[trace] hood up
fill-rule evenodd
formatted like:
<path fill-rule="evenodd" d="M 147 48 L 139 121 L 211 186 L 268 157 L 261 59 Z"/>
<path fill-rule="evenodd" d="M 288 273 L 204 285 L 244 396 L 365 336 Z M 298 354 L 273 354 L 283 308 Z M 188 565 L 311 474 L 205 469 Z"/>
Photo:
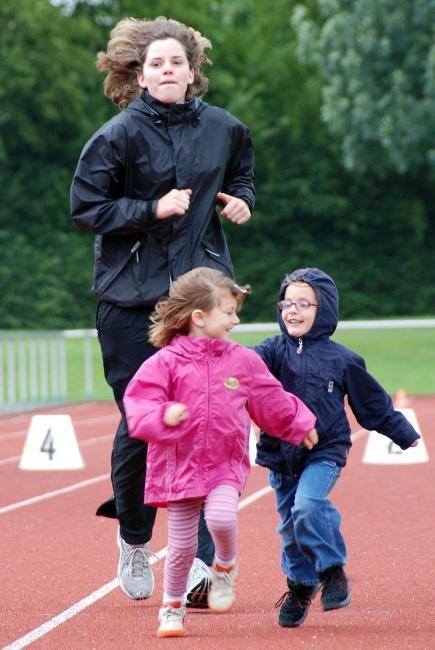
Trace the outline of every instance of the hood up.
<path fill-rule="evenodd" d="M 320 269 L 314 268 L 298 269 L 287 275 L 281 285 L 279 299 L 283 299 L 287 286 L 293 281 L 301 281 L 310 285 L 316 293 L 318 305 L 315 319 L 311 330 L 302 337 L 306 340 L 312 340 L 331 336 L 334 332 L 338 324 L 339 306 L 339 296 L 337 288 L 332 278 Z M 290 336 L 283 321 L 281 311 L 277 309 L 278 322 L 282 333 L 294 340 L 295 337 Z"/>

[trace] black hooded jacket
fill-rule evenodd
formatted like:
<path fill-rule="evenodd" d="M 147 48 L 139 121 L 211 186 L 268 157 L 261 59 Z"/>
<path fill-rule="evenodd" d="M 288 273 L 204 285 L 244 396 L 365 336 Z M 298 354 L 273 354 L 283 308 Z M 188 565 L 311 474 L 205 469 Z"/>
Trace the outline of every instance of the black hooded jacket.
<path fill-rule="evenodd" d="M 196 97 L 183 104 L 166 105 L 156 100 L 145 91 L 143 95 L 134 99 L 129 106 L 101 127 L 86 144 L 81 154 L 71 187 L 71 210 L 73 221 L 79 230 L 95 233 L 95 261 L 92 291 L 101 299 L 123 306 L 153 304 L 168 292 L 170 281 L 193 268 L 204 266 L 218 269 L 233 277 L 233 266 L 221 223 L 216 210 L 216 194 L 220 191 L 244 199 L 252 211 L 255 198 L 253 179 L 253 147 L 248 128 L 222 108 L 210 106 Z M 157 201 L 173 188 L 179 189 L 192 188 L 190 209 L 183 216 L 156 220 Z"/>
<path fill-rule="evenodd" d="M 316 428 L 319 435 L 319 442 L 310 452 L 301 446 L 297 447 L 262 433 L 257 448 L 256 463 L 278 472 L 298 476 L 308 463 L 320 459 L 328 459 L 344 467 L 351 444 L 349 423 L 344 408 L 346 395 L 351 409 L 360 425 L 369 430 L 375 430 L 387 436 L 404 450 L 420 437 L 402 413 L 394 410 L 390 397 L 375 379 L 367 372 L 364 360 L 357 354 L 330 339 L 338 324 L 339 298 L 335 283 L 327 274 L 315 267 L 294 271 L 281 286 L 279 299 L 283 299 L 290 280 L 299 280 L 307 283 L 316 291 L 318 307 L 312 328 L 300 340 L 289 334 L 278 309 L 278 320 L 282 334 L 265 340 L 254 348 L 286 390 L 295 394 L 317 415 Z"/>

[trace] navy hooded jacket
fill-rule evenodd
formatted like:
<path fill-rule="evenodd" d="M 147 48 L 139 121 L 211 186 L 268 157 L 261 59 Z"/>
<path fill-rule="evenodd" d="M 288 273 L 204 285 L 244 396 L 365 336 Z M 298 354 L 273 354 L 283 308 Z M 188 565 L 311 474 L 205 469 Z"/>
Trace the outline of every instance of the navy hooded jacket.
<path fill-rule="evenodd" d="M 297 269 L 281 284 L 280 299 L 284 298 L 285 292 L 290 281 L 304 281 L 316 291 L 318 307 L 313 325 L 309 332 L 299 339 L 289 334 L 278 309 L 278 321 L 282 334 L 265 340 L 254 348 L 263 359 L 274 376 L 280 380 L 284 388 L 299 397 L 317 416 L 316 428 L 319 436 L 319 442 L 310 452 L 301 446 L 297 447 L 262 433 L 257 448 L 256 463 L 278 472 L 298 476 L 308 463 L 320 459 L 328 459 L 344 467 L 351 444 L 350 427 L 345 411 L 345 396 L 359 424 L 367 430 L 375 430 L 387 436 L 404 450 L 420 437 L 402 413 L 394 410 L 391 399 L 379 383 L 367 372 L 364 360 L 359 355 L 330 339 L 337 326 L 339 309 L 339 297 L 335 283 L 327 274 L 316 268 Z"/>

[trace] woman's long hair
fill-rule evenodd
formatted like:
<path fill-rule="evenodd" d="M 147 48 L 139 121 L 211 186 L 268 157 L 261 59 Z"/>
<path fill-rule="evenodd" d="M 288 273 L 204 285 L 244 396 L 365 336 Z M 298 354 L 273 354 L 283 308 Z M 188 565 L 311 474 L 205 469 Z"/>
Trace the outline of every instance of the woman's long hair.
<path fill-rule="evenodd" d="M 249 285 L 239 286 L 232 280 L 219 271 L 205 267 L 199 267 L 179 277 L 172 285 L 168 297 L 158 302 L 151 318 L 152 324 L 149 331 L 149 341 L 157 347 L 162 347 L 168 344 L 174 336 L 180 333 L 188 334 L 192 312 L 198 309 L 208 313 L 219 304 L 223 291 L 227 290 L 236 298 L 239 311 L 245 297 L 251 290 Z"/>
<path fill-rule="evenodd" d="M 212 47 L 210 41 L 199 32 L 175 20 L 161 16 L 153 20 L 129 18 L 124 19 L 118 22 L 111 32 L 106 51 L 98 53 L 96 66 L 99 71 L 107 73 L 104 85 L 104 93 L 113 103 L 121 108 L 125 108 L 135 96 L 139 95 L 142 90 L 138 83 L 137 75 L 142 69 L 149 46 L 153 42 L 160 39 L 173 38 L 180 42 L 186 53 L 190 68 L 194 70 L 194 81 L 187 87 L 186 100 L 190 99 L 194 96 L 203 96 L 208 88 L 208 78 L 203 75 L 202 70 L 203 64 L 212 64 L 203 51 Z"/>

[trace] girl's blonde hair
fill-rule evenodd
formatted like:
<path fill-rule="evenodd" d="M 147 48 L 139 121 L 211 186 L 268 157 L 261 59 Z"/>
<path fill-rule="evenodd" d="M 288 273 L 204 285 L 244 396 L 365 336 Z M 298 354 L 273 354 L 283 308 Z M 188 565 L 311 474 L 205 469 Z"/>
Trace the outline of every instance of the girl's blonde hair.
<path fill-rule="evenodd" d="M 240 310 L 245 297 L 251 290 L 249 285 L 239 286 L 232 280 L 219 271 L 205 267 L 199 267 L 179 277 L 172 285 L 168 297 L 158 302 L 151 318 L 152 324 L 149 331 L 149 341 L 157 347 L 164 347 L 179 333 L 188 334 L 192 312 L 198 309 L 208 312 L 219 304 L 223 291 L 228 290 L 237 300 L 237 309 Z"/>
<path fill-rule="evenodd" d="M 108 73 L 104 83 L 104 93 L 114 104 L 121 108 L 125 108 L 135 96 L 139 95 L 142 91 L 138 83 L 137 75 L 142 69 L 150 44 L 157 40 L 169 38 L 173 38 L 180 42 L 186 53 L 190 68 L 194 70 L 194 81 L 187 87 L 186 100 L 190 99 L 194 96 L 203 96 L 208 88 L 208 78 L 203 75 L 202 68 L 204 64 L 212 64 L 203 51 L 212 47 L 210 41 L 199 32 L 175 20 L 160 16 L 153 20 L 129 18 L 123 19 L 117 23 L 111 32 L 106 51 L 98 53 L 96 66 L 99 71 Z"/>

